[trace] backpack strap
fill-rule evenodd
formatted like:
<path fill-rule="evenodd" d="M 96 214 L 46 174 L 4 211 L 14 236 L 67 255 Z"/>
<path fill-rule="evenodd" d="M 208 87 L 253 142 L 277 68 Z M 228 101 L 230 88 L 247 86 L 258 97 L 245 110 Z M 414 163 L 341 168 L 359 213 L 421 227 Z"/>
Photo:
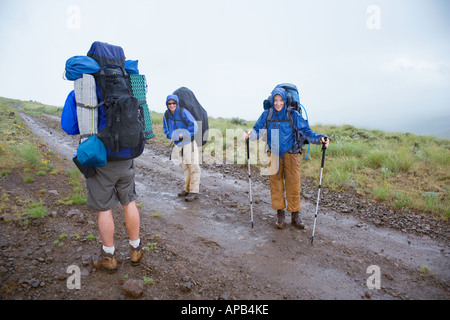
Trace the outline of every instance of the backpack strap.
<path fill-rule="evenodd" d="M 98 108 L 104 104 L 103 100 L 102 102 L 96 105 L 97 106 L 90 105 L 86 105 L 78 102 L 76 103 L 77 107 L 79 107 L 94 111 L 94 110 Z M 94 131 L 94 123 L 92 123 L 92 128 L 92 132 L 88 134 L 84 134 L 80 135 L 79 144 L 81 144 L 82 139 L 90 137 L 90 136 L 95 134 Z M 92 116 L 92 122 L 94 121 L 94 116 Z"/>
<path fill-rule="evenodd" d="M 184 108 L 182 107 L 180 107 L 179 110 L 179 116 L 181 120 L 186 127 L 189 127 L 189 124 L 183 119 L 182 112 Z"/>
<path fill-rule="evenodd" d="M 88 109 L 94 109 L 98 108 L 104 104 L 103 100 L 102 102 L 98 104 L 95 106 L 91 105 L 87 105 L 77 102 L 76 106 Z"/>
<path fill-rule="evenodd" d="M 273 108 L 269 108 L 268 116 L 267 117 L 266 122 L 265 129 L 268 129 L 268 126 L 269 122 L 272 122 L 273 110 Z"/>
<path fill-rule="evenodd" d="M 290 106 L 291 107 L 288 107 L 286 111 L 287 117 L 293 131 L 295 132 L 295 128 L 296 129 L 294 125 L 292 114 L 295 110 L 295 108 Z"/>
<path fill-rule="evenodd" d="M 181 107 L 179 109 L 179 116 L 181 120 L 176 119 L 172 117 L 170 120 L 173 120 L 175 123 L 176 128 L 178 129 L 176 125 L 176 122 L 183 122 L 183 124 L 187 127 L 190 125 L 183 119 L 182 114 L 182 109 L 185 109 Z M 167 122 L 169 121 L 169 119 L 170 115 L 169 110 L 166 110 L 164 114 L 164 117 Z"/>
<path fill-rule="evenodd" d="M 292 115 L 292 113 L 296 110 L 295 107 L 290 106 L 286 108 L 286 113 L 287 119 L 283 120 L 272 120 L 273 114 L 273 108 L 269 109 L 268 117 L 267 117 L 265 129 L 268 130 L 268 126 L 269 122 L 289 122 L 294 135 L 294 138 L 296 143 L 291 150 L 295 152 L 292 153 L 301 153 L 301 148 L 303 145 L 299 140 L 298 134 L 298 130 L 295 127 Z"/>
<path fill-rule="evenodd" d="M 294 110 L 294 108 L 290 107 L 289 107 L 286 109 L 287 119 L 282 119 L 272 120 L 273 114 L 273 108 L 270 108 L 269 111 L 268 116 L 266 120 L 266 124 L 265 129 L 268 129 L 268 126 L 269 122 L 289 122 L 293 130 L 295 129 L 294 126 L 293 120 L 291 114 Z"/>
<path fill-rule="evenodd" d="M 182 107 L 180 107 L 178 113 L 181 120 L 176 119 L 173 117 L 170 118 L 170 120 L 174 121 L 175 127 L 177 129 L 178 129 L 177 124 L 177 122 L 181 122 L 187 127 L 189 127 L 189 123 L 184 120 L 182 114 L 184 108 Z M 164 114 L 164 119 L 166 120 L 166 124 L 168 128 L 168 123 L 170 115 L 169 110 L 166 110 Z M 191 141 L 195 140 L 194 139 L 194 135 L 192 138 L 191 136 Z"/>
<path fill-rule="evenodd" d="M 296 142 L 294 146 L 292 148 L 293 153 L 301 153 L 302 144 L 301 144 L 299 140 L 299 136 L 298 129 L 295 127 L 292 115 L 295 110 L 296 110 L 295 107 L 290 106 L 289 108 L 288 106 L 286 113 L 287 113 L 287 117 L 292 129 L 294 136 L 295 142 Z"/>

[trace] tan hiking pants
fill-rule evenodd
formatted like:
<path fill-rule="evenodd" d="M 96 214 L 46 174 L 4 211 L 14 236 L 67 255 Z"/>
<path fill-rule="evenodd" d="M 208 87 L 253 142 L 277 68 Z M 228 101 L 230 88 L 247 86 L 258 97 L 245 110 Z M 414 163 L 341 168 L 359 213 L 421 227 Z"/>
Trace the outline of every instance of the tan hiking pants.
<path fill-rule="evenodd" d="M 301 185 L 300 174 L 300 154 L 295 154 L 285 153 L 284 157 L 272 154 L 269 153 L 270 160 L 270 164 L 279 161 L 279 171 L 269 176 L 270 182 L 270 189 L 272 208 L 275 210 L 286 209 L 286 199 L 287 201 L 287 212 L 296 212 L 301 210 L 300 189 Z M 285 194 L 285 188 L 286 190 L 286 197 Z"/>
<path fill-rule="evenodd" d="M 178 152 L 175 152 L 175 156 L 182 169 L 184 173 L 185 185 L 184 190 L 190 193 L 199 193 L 199 189 L 201 172 L 199 162 L 199 150 L 196 141 L 192 141 L 192 142 L 185 145 L 182 147 L 173 148 Z"/>

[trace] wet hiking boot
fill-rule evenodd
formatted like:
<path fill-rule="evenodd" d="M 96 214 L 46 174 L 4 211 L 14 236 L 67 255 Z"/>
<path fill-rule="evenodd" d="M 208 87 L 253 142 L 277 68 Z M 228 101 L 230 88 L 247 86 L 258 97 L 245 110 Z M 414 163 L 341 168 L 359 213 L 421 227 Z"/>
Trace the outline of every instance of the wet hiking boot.
<path fill-rule="evenodd" d="M 285 227 L 285 214 L 284 210 L 277 210 L 277 220 L 275 224 L 276 228 L 279 229 L 284 229 Z"/>
<path fill-rule="evenodd" d="M 185 199 L 185 201 L 191 202 L 192 201 L 193 201 L 198 198 L 198 193 L 190 193 Z"/>
<path fill-rule="evenodd" d="M 142 240 L 137 248 L 135 248 L 130 245 L 130 261 L 132 266 L 137 266 L 139 263 L 143 255 L 144 251 L 142 244 Z"/>
<path fill-rule="evenodd" d="M 184 195 L 184 197 L 188 195 L 189 193 L 187 191 L 183 190 L 182 192 L 178 193 L 179 198 L 180 197 L 183 197 Z"/>
<path fill-rule="evenodd" d="M 101 249 L 101 253 L 98 255 L 93 257 L 93 266 L 98 269 L 101 270 L 105 271 L 109 273 L 113 273 L 117 271 L 117 262 L 115 254 L 110 254 L 106 253 L 103 249 Z"/>
<path fill-rule="evenodd" d="M 299 212 L 297 211 L 298 212 L 293 212 L 291 215 L 291 224 L 300 229 L 304 229 L 305 227 L 304 223 L 302 221 L 299 216 Z"/>

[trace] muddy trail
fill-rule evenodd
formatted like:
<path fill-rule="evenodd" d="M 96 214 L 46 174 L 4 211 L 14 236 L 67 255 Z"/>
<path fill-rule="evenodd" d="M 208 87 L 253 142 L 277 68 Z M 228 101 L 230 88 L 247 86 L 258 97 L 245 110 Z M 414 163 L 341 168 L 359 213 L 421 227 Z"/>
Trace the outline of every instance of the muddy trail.
<path fill-rule="evenodd" d="M 316 189 L 310 181 L 302 181 L 303 192 L 301 217 L 306 225 L 305 230 L 296 229 L 290 223 L 290 213 L 286 217 L 286 228 L 280 231 L 274 227 L 275 212 L 271 209 L 268 178 L 252 172 L 254 207 L 254 228 L 250 223 L 249 185 L 246 167 L 202 164 L 200 199 L 190 203 L 177 196 L 183 185 L 181 169 L 169 160 L 169 148 L 150 142 L 141 157 L 136 160 L 136 190 L 139 197 L 141 220 L 141 238 L 152 247 L 144 254 L 142 266 L 131 267 L 128 258 L 128 240 L 120 206 L 113 210 L 116 225 L 115 240 L 120 270 L 114 274 L 106 274 L 91 267 L 89 257 L 99 252 L 100 244 L 96 222 L 96 213 L 81 206 L 53 206 L 48 217 L 24 226 L 17 222 L 0 224 L 1 263 L 0 268 L 1 289 L 0 298 L 6 300 L 25 299 L 89 300 L 94 299 L 136 299 L 123 289 L 129 279 L 148 280 L 138 286 L 137 299 L 148 300 L 252 300 L 343 299 L 360 300 L 435 299 L 446 300 L 450 298 L 450 249 L 448 225 L 413 214 L 396 218 L 392 211 L 375 206 L 371 209 L 361 207 L 361 201 L 353 196 L 333 194 L 325 188 L 322 192 L 314 244 L 310 244 L 315 208 Z M 57 118 L 20 115 L 36 136 L 47 143 L 69 167 L 79 140 L 62 132 Z M 71 264 L 81 268 L 81 289 L 69 289 L 67 285 L 68 274 L 67 269 Z M 21 189 L 10 176 L 2 182 L 2 191 L 8 190 L 11 197 Z M 82 235 L 80 239 L 67 239 L 62 246 L 55 246 L 53 242 L 61 233 Z M 67 185 L 53 181 L 57 193 L 64 194 Z M 67 213 L 75 208 L 82 215 L 77 220 Z M 96 241 L 86 240 L 83 235 L 96 234 Z M 368 284 L 379 283 L 380 288 L 369 288 Z M 372 275 L 371 266 L 378 268 Z"/>

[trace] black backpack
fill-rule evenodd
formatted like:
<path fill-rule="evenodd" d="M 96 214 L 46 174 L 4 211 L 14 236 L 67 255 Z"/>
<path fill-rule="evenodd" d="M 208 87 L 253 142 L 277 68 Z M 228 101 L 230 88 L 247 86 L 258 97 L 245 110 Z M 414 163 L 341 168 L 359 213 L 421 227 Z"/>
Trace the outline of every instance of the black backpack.
<path fill-rule="evenodd" d="M 182 109 L 184 108 L 189 111 L 197 122 L 201 120 L 201 128 L 199 126 L 199 130 L 201 129 L 201 146 L 204 146 L 208 140 L 208 128 L 209 130 L 208 116 L 207 112 L 198 101 L 193 92 L 189 89 L 185 87 L 181 87 L 173 92 L 173 94 L 178 96 L 179 102 L 179 114 L 180 118 L 187 127 L 189 125 L 182 119 Z M 167 109 L 164 115 L 166 121 L 170 120 L 169 119 L 169 113 Z M 195 139 L 200 147 L 200 139 L 196 140 L 196 136 L 191 138 L 194 140 Z"/>
<path fill-rule="evenodd" d="M 128 75 L 125 69 L 125 57 L 123 49 L 120 47 L 101 42 L 94 42 L 91 47 L 87 55 L 97 61 L 100 67 L 100 71 L 94 74 L 95 79 L 97 84 L 100 88 L 107 119 L 107 126 L 97 134 L 98 138 L 104 143 L 107 151 L 109 161 L 132 159 L 141 155 L 144 149 L 145 142 L 144 127 L 145 129 L 144 113 L 139 101 L 134 97 Z"/>

